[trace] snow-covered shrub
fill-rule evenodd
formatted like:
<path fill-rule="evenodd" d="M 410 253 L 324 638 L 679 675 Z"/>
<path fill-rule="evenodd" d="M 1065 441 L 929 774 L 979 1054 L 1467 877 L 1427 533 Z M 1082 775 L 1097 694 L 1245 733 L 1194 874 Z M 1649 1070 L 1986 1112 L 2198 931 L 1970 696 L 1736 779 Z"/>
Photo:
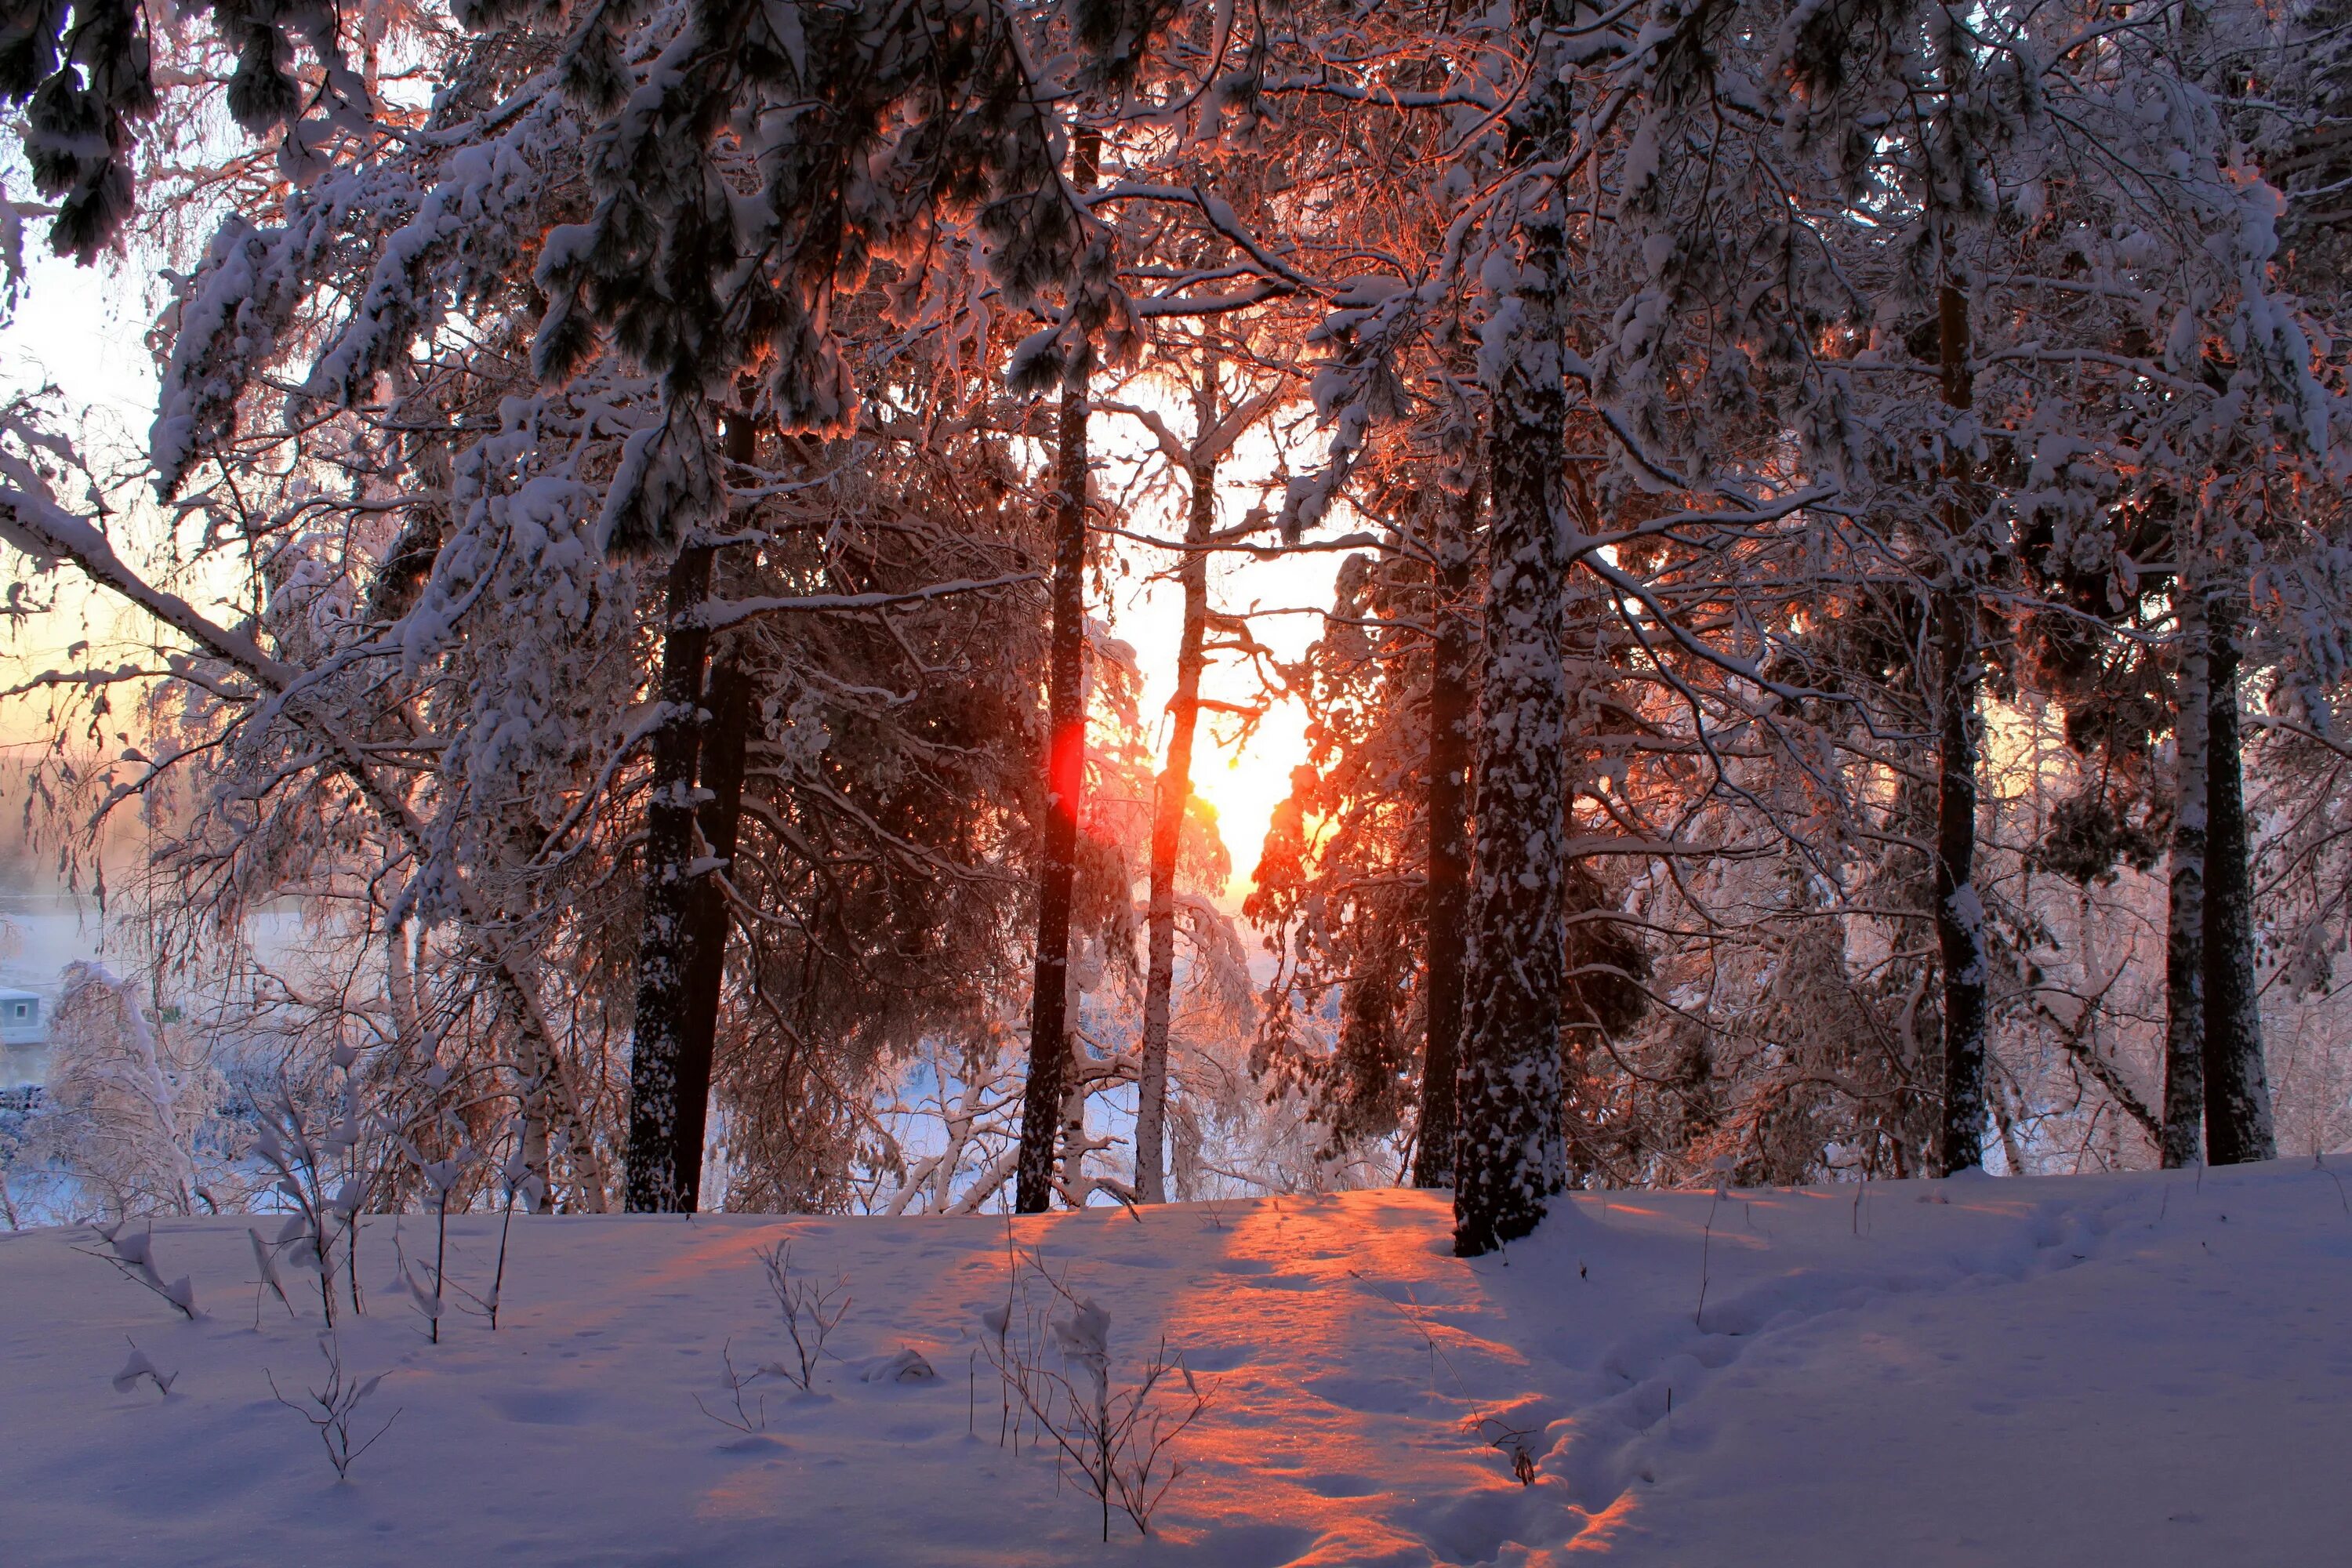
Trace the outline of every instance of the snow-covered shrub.
<path fill-rule="evenodd" d="M 152 1225 L 133 1235 L 126 1218 L 110 1225 L 92 1227 L 106 1247 L 105 1252 L 79 1249 L 113 1266 L 121 1273 L 168 1303 L 188 1320 L 198 1316 L 191 1277 L 185 1276 L 167 1282 L 154 1265 Z"/>
<path fill-rule="evenodd" d="M 319 1343 L 327 1371 L 321 1386 L 305 1389 L 302 1402 L 289 1399 L 275 1383 L 274 1375 L 265 1373 L 277 1402 L 296 1412 L 314 1427 L 339 1480 L 346 1480 L 352 1465 L 386 1433 L 402 1411 L 396 1408 L 371 1436 L 355 1440 L 351 1425 L 354 1416 L 381 1384 L 383 1373 L 355 1382 L 346 1373 L 337 1336 L 331 1331 L 320 1335 Z"/>
<path fill-rule="evenodd" d="M 264 1122 L 253 1152 L 275 1176 L 274 1196 L 289 1207 L 277 1237 L 266 1248 L 255 1232 L 257 1256 L 273 1253 L 318 1276 L 322 1321 L 331 1328 L 335 1321 L 334 1278 L 338 1258 L 343 1262 L 352 1311 L 361 1310 L 356 1257 L 357 1220 L 362 1192 L 353 1156 L 360 1139 L 359 1118 L 347 1092 L 340 1115 L 321 1128 L 288 1084 L 281 1080 L 270 1103 L 263 1110 Z M 265 1283 L 285 1296 L 273 1268 L 264 1268 Z"/>
<path fill-rule="evenodd" d="M 1100 1510 L 1102 1538 L 1107 1542 L 1114 1507 L 1148 1535 L 1150 1515 L 1185 1468 L 1172 1454 L 1173 1444 L 1207 1407 L 1207 1398 L 1179 1352 L 1171 1356 L 1163 1338 L 1126 1385 L 1114 1387 L 1109 1311 L 1049 1270 L 1035 1253 L 1011 1253 L 1006 1300 L 982 1312 L 982 1350 L 1001 1375 L 1004 1416 L 1000 1441 L 1009 1436 L 1016 1447 L 1024 1420 L 1055 1445 L 1058 1460 L 1074 1466 Z"/>
<path fill-rule="evenodd" d="M 811 1392 L 814 1371 L 824 1357 L 825 1342 L 852 1305 L 845 1276 L 821 1282 L 793 1269 L 790 1241 L 779 1242 L 761 1254 L 764 1276 L 793 1347 L 796 1366 L 775 1363 L 763 1370 L 784 1378 L 804 1393 Z"/>
<path fill-rule="evenodd" d="M 51 1026 L 54 1059 L 47 1103 L 32 1135 L 38 1150 L 74 1179 L 100 1210 L 114 1215 L 188 1215 L 234 1206 L 238 1181 L 229 1157 L 230 1128 L 219 1111 L 226 1091 L 204 1031 L 152 1018 L 135 986 L 98 963 L 68 963 Z"/>
<path fill-rule="evenodd" d="M 428 1321 L 430 1341 L 437 1345 L 446 1296 L 446 1261 L 447 1217 L 452 1191 L 473 1157 L 473 1152 L 462 1146 L 447 1158 L 427 1159 L 412 1147 L 409 1153 L 427 1188 L 434 1194 L 436 1225 L 435 1253 L 428 1287 L 424 1277 L 402 1259 L 402 1277 L 413 1300 Z"/>

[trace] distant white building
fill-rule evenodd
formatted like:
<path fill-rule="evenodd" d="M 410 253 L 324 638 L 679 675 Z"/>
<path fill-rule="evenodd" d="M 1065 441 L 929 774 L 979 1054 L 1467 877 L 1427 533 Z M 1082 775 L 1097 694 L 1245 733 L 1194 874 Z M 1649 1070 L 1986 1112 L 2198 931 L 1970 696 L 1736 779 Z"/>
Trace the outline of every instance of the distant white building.
<path fill-rule="evenodd" d="M 47 1005 L 38 993 L 0 985 L 0 1110 L 28 1110 L 36 1108 L 48 1072 L 50 1053 L 47 1047 Z"/>
<path fill-rule="evenodd" d="M 43 998 L 36 992 L 8 987 L 0 987 L 0 1046 L 14 1047 L 41 1047 L 47 1043 L 47 1024 Z"/>

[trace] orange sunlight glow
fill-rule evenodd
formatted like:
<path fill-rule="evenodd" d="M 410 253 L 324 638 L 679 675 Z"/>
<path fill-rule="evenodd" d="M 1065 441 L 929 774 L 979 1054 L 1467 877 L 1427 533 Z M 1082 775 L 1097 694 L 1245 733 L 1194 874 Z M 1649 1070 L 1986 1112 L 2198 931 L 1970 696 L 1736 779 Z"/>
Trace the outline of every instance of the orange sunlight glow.
<path fill-rule="evenodd" d="M 1202 713 L 1192 763 L 1194 795 L 1213 807 L 1234 868 L 1220 904 L 1235 913 L 1245 897 L 1271 816 L 1289 793 L 1291 770 L 1307 760 L 1307 713 L 1300 703 L 1266 691 L 1255 670 L 1231 655 L 1212 653 L 1201 684 L 1204 700 L 1265 710 L 1247 732 L 1234 715 L 1213 710 Z M 1325 550 L 1265 561 L 1232 552 L 1210 558 L 1210 608 L 1221 615 L 1252 614 L 1251 635 L 1282 661 L 1297 659 L 1320 636 L 1343 553 Z M 1092 606 L 1136 652 L 1155 770 L 1164 766 L 1182 613 L 1174 552 L 1124 539 L 1116 549 L 1128 575 L 1118 578 L 1109 604 Z M 1314 466 L 1324 442 L 1300 415 L 1284 414 L 1242 438 L 1218 473 L 1217 527 L 1231 528 L 1255 505 L 1274 506 L 1281 495 L 1273 477 Z M 1104 459 L 1096 479 L 1097 494 L 1108 500 L 1134 477 L 1148 452 L 1132 420 L 1105 415 L 1097 439 Z M 1164 540 L 1181 533 L 1187 496 L 1181 481 L 1160 487 L 1130 514 L 1115 518 L 1128 531 Z M 1190 427 L 1190 405 L 1171 387 L 1135 385 L 1122 391 L 1128 400 L 1152 406 L 1177 430 Z M 1270 531 L 1253 542 L 1272 543 Z"/>
<path fill-rule="evenodd" d="M 1401 1475 L 1381 1425 L 1363 1416 L 1396 1397 L 1384 1369 L 1411 1363 L 1423 1339 L 1454 1363 L 1526 1364 L 1512 1344 L 1472 1331 L 1496 1321 L 1482 1311 L 1454 1312 L 1484 1302 L 1478 1274 L 1433 1241 L 1451 1219 L 1444 1195 L 1414 1191 L 1366 1192 L 1267 1200 L 1219 1229 L 1214 1273 L 1171 1292 L 1165 1332 L 1209 1364 L 1229 1364 L 1189 1473 L 1186 1509 L 1196 1518 L 1277 1518 L 1314 1536 L 1310 1549 L 1289 1559 L 1292 1568 L 1328 1568 L 1405 1557 L 1419 1547 L 1392 1508 L 1367 1507 L 1367 1500 L 1397 1492 L 1464 1498 L 1515 1494 L 1519 1487 L 1475 1434 L 1478 1406 L 1465 1396 L 1454 1401 L 1467 1439 L 1441 1450 L 1420 1449 L 1411 1472 Z M 1557 1547 L 1526 1556 L 1528 1568 L 1562 1562 L 1568 1552 L 1608 1552 L 1638 1506 L 1630 1489 L 1597 1511 L 1554 1493 L 1570 1534 Z M 1260 1365 L 1252 1348 L 1269 1342 L 1286 1347 L 1280 1366 Z M 1465 1393 L 1441 1385 L 1441 1398 Z"/>
<path fill-rule="evenodd" d="M 42 257 L 34 262 L 42 310 L 22 312 L 8 325 L 9 363 L 0 369 L 0 394 L 56 384 L 70 406 L 89 410 L 88 428 L 79 431 L 98 456 L 137 449 L 152 413 L 156 373 L 142 337 L 154 280 L 139 272 L 94 273 Z M 1217 702 L 1266 710 L 1248 733 L 1231 713 L 1204 712 L 1194 753 L 1194 794 L 1213 807 L 1234 870 L 1219 903 L 1237 914 L 1274 809 L 1288 794 L 1291 769 L 1306 759 L 1306 713 L 1296 701 L 1270 700 L 1255 673 L 1230 655 L 1211 655 L 1202 695 Z M 1088 607 L 1135 649 L 1156 770 L 1164 764 L 1181 611 L 1173 552 L 1120 539 L 1111 593 Z M 1234 552 L 1211 558 L 1211 605 L 1220 613 L 1270 612 L 1252 621 L 1252 635 L 1282 659 L 1296 659 L 1319 635 L 1341 554 L 1323 551 L 1264 562 Z M 141 658 L 149 629 L 134 613 L 86 589 L 71 572 L 51 572 L 37 585 L 58 608 L 0 634 L 0 685 L 11 685 L 53 665 Z M 1170 480 L 1137 421 L 1104 408 L 1094 421 L 1099 459 L 1094 483 L 1108 520 L 1133 532 L 1166 539 L 1181 532 L 1187 495 L 1181 479 Z M 1324 446 L 1303 408 L 1287 408 L 1244 437 L 1219 468 L 1218 527 L 1236 524 L 1252 506 L 1279 501 L 1278 476 L 1313 467 Z M 1117 397 L 1150 407 L 1181 433 L 1192 424 L 1189 391 L 1153 376 L 1117 388 Z M 0 742 L 38 742 L 47 735 L 37 708 L 16 703 L 0 709 Z M 182 587 L 210 608 L 205 584 Z M 1157 479 L 1133 495 L 1138 478 Z"/>

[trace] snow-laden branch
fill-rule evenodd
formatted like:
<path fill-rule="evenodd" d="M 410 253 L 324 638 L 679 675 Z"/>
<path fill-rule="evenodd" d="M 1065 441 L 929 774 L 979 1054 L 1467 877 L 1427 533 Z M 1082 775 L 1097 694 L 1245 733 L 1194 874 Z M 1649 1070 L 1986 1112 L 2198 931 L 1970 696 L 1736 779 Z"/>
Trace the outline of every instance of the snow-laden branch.
<path fill-rule="evenodd" d="M 150 616 L 276 692 L 291 685 L 298 672 L 268 654 L 251 637 L 217 624 L 183 598 L 152 584 L 121 559 L 99 528 L 71 514 L 47 495 L 37 476 L 20 460 L 0 454 L 0 539 L 44 563 L 64 561 L 72 564 L 90 581 L 147 611 Z"/>
<path fill-rule="evenodd" d="M 887 609 L 930 602 L 969 593 L 994 591 L 1040 580 L 1040 573 L 1028 572 L 980 580 L 958 580 L 909 591 L 763 597 L 709 601 L 684 622 L 717 631 L 773 614 L 849 613 Z"/>

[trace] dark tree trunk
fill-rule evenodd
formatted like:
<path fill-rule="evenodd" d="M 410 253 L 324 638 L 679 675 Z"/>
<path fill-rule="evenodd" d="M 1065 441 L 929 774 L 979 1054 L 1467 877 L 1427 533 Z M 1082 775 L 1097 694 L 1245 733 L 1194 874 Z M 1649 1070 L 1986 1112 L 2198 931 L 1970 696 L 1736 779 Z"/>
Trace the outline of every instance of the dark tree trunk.
<path fill-rule="evenodd" d="M 723 637 L 709 662 L 698 760 L 696 816 L 703 853 L 714 866 L 693 880 L 684 942 L 686 973 L 678 1072 L 675 1163 L 686 1210 L 697 1210 L 727 947 L 731 929 L 726 889 L 716 871 L 727 867 L 735 854 L 754 692 L 744 661 L 743 633 Z M 736 412 L 725 421 L 725 454 L 730 462 L 748 464 L 756 458 L 755 426 L 748 412 Z"/>
<path fill-rule="evenodd" d="M 2249 835 L 2244 804 L 2238 685 L 2241 660 L 2235 598 L 2226 593 L 2209 596 L 2208 830 L 2203 938 L 2205 1121 L 2207 1159 L 2215 1165 L 2273 1159 L 2276 1152 L 2264 1057 L 2256 971 Z"/>
<path fill-rule="evenodd" d="M 1068 948 L 1085 760 L 1084 672 L 1088 403 L 1092 345 L 1082 338 L 1071 345 L 1058 413 L 1055 488 L 1051 500 L 1055 557 L 1051 593 L 1046 819 L 1040 871 L 1029 1054 L 1015 1180 L 1015 1206 L 1018 1213 L 1044 1213 L 1051 1205 L 1070 1062 Z M 1093 185 L 1099 138 L 1082 134 L 1074 153 L 1074 180 L 1082 189 Z"/>
<path fill-rule="evenodd" d="M 695 878 L 687 925 L 685 1006 L 677 1080 L 677 1160 L 685 1210 L 699 1208 L 699 1184 L 727 949 L 732 927 L 726 887 L 716 868 Z M 697 818 L 705 855 L 722 868 L 731 862 L 736 848 L 753 694 L 751 679 L 743 665 L 740 646 L 730 640 L 711 662 L 706 702 L 709 726 L 701 749 Z"/>
<path fill-rule="evenodd" d="M 1050 1205 L 1069 1052 L 1067 1011 L 1068 943 L 1076 868 L 1076 847 L 1084 771 L 1083 665 L 1087 398 L 1083 372 L 1074 372 L 1061 399 L 1054 513 L 1055 541 L 1049 677 L 1048 790 L 1039 889 L 1029 1062 L 1024 1089 L 1015 1205 L 1020 1213 L 1043 1213 Z"/>
<path fill-rule="evenodd" d="M 1975 596 L 1966 579 L 1963 540 L 1971 526 L 1965 459 L 1954 458 L 1950 478 L 1958 492 L 1945 503 L 1944 532 L 1954 555 L 1932 605 L 1938 742 L 1938 788 L 1934 893 L 1943 994 L 1943 1116 L 1937 1160 L 1940 1174 L 1980 1166 L 1986 1116 L 1987 959 L 1982 901 L 1972 879 L 1977 832 L 1978 653 L 1975 638 Z M 1944 402 L 1954 409 L 1968 409 L 1973 402 L 1966 297 L 1957 286 L 1947 281 L 1939 294 L 1939 352 Z"/>
<path fill-rule="evenodd" d="M 1564 1068 L 1560 1042 L 1566 963 L 1562 905 L 1566 867 L 1568 691 L 1562 653 L 1570 559 L 1563 488 L 1566 405 L 1562 295 L 1568 267 L 1563 190 L 1549 180 L 1521 195 L 1518 280 L 1507 304 L 1517 318 L 1488 386 L 1490 510 L 1479 726 L 1475 741 L 1476 820 L 1465 994 L 1467 1016 L 1457 1078 L 1454 1205 L 1456 1253 L 1479 1256 L 1532 1231 L 1566 1180 Z M 1552 87 L 1528 99 L 1511 132 L 1514 163 L 1545 158 L 1570 119 L 1556 47 L 1541 38 L 1537 58 L 1549 63 Z M 1549 26 L 1539 6 L 1535 26 Z"/>
<path fill-rule="evenodd" d="M 2160 1157 L 2165 1169 L 2198 1163 L 2204 1102 L 2204 991 L 2205 881 L 2209 831 L 2210 667 L 2203 585 L 2190 568 L 2195 546 L 2184 539 L 2177 549 L 2185 568 L 2174 579 L 2179 653 L 2175 678 L 2175 809 L 2170 849 L 2168 922 L 2164 1116 Z"/>
<path fill-rule="evenodd" d="M 1423 1188 L 1450 1187 L 1455 1178 L 1456 1096 L 1469 905 L 1470 797 L 1469 768 L 1474 715 L 1471 660 L 1475 645 L 1466 601 L 1473 575 L 1477 489 L 1474 486 L 1442 511 L 1434 600 L 1429 712 L 1427 806 L 1429 840 L 1425 904 L 1425 1044 L 1412 1181 Z"/>
<path fill-rule="evenodd" d="M 1170 703 L 1171 724 L 1167 762 L 1159 780 L 1150 851 L 1146 989 L 1139 1058 L 1139 1091 L 1135 1142 L 1137 1194 L 1143 1203 L 1165 1202 L 1164 1137 L 1175 941 L 1175 878 L 1186 811 L 1192 793 L 1192 761 L 1200 708 L 1199 689 L 1206 654 L 1208 545 L 1214 527 L 1216 460 L 1208 451 L 1217 420 L 1217 358 L 1213 346 L 1206 345 L 1195 399 L 1194 442 L 1185 555 L 1179 570 L 1182 613 L 1175 690 Z"/>
<path fill-rule="evenodd" d="M 691 868 L 697 853 L 695 784 L 701 729 L 699 715 L 709 636 L 699 616 L 708 597 L 714 551 L 709 544 L 688 542 L 670 565 L 658 697 L 663 712 L 651 742 L 652 766 L 644 849 L 644 899 L 639 939 L 625 1205 L 629 1212 L 677 1212 L 690 1208 L 700 1159 L 680 1160 L 681 1110 L 685 1092 L 689 938 L 696 889 Z"/>

